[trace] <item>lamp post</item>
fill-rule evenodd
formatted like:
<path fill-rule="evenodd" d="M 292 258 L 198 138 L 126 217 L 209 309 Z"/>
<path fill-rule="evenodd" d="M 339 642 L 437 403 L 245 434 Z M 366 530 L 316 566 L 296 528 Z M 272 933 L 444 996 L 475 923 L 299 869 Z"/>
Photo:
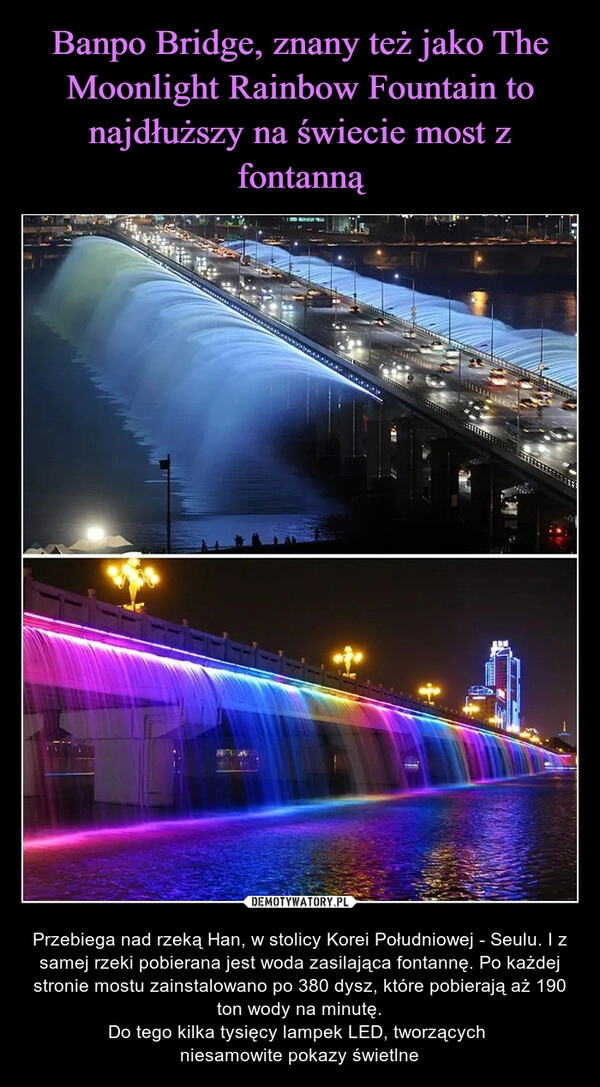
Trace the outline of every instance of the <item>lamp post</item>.
<path fill-rule="evenodd" d="M 396 278 L 401 279 L 405 279 L 412 284 L 412 297 L 411 312 L 412 326 L 413 338 L 414 336 L 414 330 L 416 321 L 417 311 L 415 293 L 415 278 L 401 275 L 397 275 Z"/>
<path fill-rule="evenodd" d="M 332 257 L 330 269 L 330 287 L 331 303 L 333 307 L 333 273 L 334 261 Z M 336 259 L 339 261 L 343 259 L 341 255 L 338 255 Z"/>
<path fill-rule="evenodd" d="M 544 328 L 543 318 L 541 321 L 540 338 L 540 361 L 538 365 L 538 369 L 540 380 L 541 381 L 543 373 L 548 367 L 544 365 L 543 358 L 543 350 Z"/>
<path fill-rule="evenodd" d="M 160 579 L 152 567 L 141 568 L 141 560 L 136 557 L 130 557 L 119 567 L 112 565 L 107 570 L 108 575 L 120 590 L 127 584 L 129 590 L 130 602 L 122 607 L 137 612 L 142 611 L 145 605 L 141 602 L 136 602 L 138 590 L 145 585 L 153 589 Z"/>
<path fill-rule="evenodd" d="M 480 711 L 480 706 L 476 703 L 470 702 L 472 703 L 467 702 L 463 707 L 463 711 L 470 719 Z"/>
<path fill-rule="evenodd" d="M 338 664 L 343 663 L 345 668 L 343 675 L 351 679 L 356 679 L 356 673 L 350 671 L 352 664 L 359 663 L 363 658 L 362 652 L 355 652 L 351 646 L 347 644 L 342 652 L 335 654 L 333 658 L 334 662 Z"/>
<path fill-rule="evenodd" d="M 418 693 L 427 699 L 428 705 L 432 706 L 433 698 L 441 694 L 441 688 L 435 686 L 430 682 L 429 682 L 418 689 Z"/>
<path fill-rule="evenodd" d="M 159 468 L 167 473 L 167 486 L 166 509 L 166 553 L 169 554 L 171 549 L 171 459 L 169 453 L 166 458 L 159 461 Z"/>
<path fill-rule="evenodd" d="M 381 300 L 380 304 L 381 312 L 381 317 L 383 321 L 384 315 L 384 293 L 383 264 L 380 262 L 378 266 L 377 266 L 380 272 L 381 294 Z M 380 259 L 383 255 L 383 251 L 377 248 L 376 255 Z"/>

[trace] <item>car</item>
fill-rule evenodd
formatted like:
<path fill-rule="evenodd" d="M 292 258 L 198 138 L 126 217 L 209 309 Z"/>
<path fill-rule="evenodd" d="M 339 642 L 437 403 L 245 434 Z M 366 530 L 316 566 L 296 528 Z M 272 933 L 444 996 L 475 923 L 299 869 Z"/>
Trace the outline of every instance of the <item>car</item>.
<path fill-rule="evenodd" d="M 377 317 L 374 322 L 376 325 L 383 326 L 387 325 L 389 323 L 382 317 Z"/>
<path fill-rule="evenodd" d="M 399 364 L 391 367 L 386 367 L 382 366 L 381 369 L 382 375 L 385 377 L 398 378 L 404 373 L 410 372 L 410 366 L 407 364 Z"/>
<path fill-rule="evenodd" d="M 469 360 L 469 364 L 468 364 L 470 368 L 484 368 L 485 364 L 482 359 L 477 357 L 474 357 Z"/>
<path fill-rule="evenodd" d="M 442 373 L 454 373 L 455 369 L 455 365 L 450 362 L 446 362 L 441 364 L 439 372 Z"/>
<path fill-rule="evenodd" d="M 505 368 L 501 367 L 492 367 L 490 371 L 490 375 L 495 376 L 506 376 L 507 372 Z"/>
<path fill-rule="evenodd" d="M 411 330 L 405 330 L 402 335 L 406 338 L 412 339 L 417 337 L 417 333 Z"/>
<path fill-rule="evenodd" d="M 467 417 L 475 421 L 482 419 L 489 418 L 491 414 L 488 403 L 484 400 L 476 399 L 468 400 L 462 412 L 467 415 Z"/>
<path fill-rule="evenodd" d="M 349 312 L 355 314 L 360 313 L 360 309 L 358 305 L 351 305 L 349 308 Z"/>
<path fill-rule="evenodd" d="M 508 385 L 508 378 L 504 375 L 500 373 L 496 372 L 497 373 L 491 373 L 489 380 L 491 385 L 501 387 Z"/>
<path fill-rule="evenodd" d="M 393 372 L 403 370 L 405 371 L 410 370 L 411 366 L 410 362 L 401 362 L 392 362 L 389 366 L 384 362 L 379 366 L 379 370 L 384 374 L 393 374 Z"/>
<path fill-rule="evenodd" d="M 533 456 L 538 456 L 547 450 L 547 445 L 545 445 L 544 441 L 526 439 L 521 442 L 520 448 L 521 452 Z"/>
<path fill-rule="evenodd" d="M 504 422 L 506 427 L 514 436 L 519 436 L 523 442 L 528 441 L 550 441 L 546 430 L 524 420 L 508 418 Z"/>
<path fill-rule="evenodd" d="M 423 344 L 419 346 L 419 351 L 423 353 L 428 353 L 432 351 L 433 349 L 431 344 Z"/>
<path fill-rule="evenodd" d="M 551 391 L 545 390 L 537 389 L 534 394 L 534 398 L 537 400 L 538 404 L 543 406 L 547 405 L 551 405 L 553 400 L 553 395 Z"/>
<path fill-rule="evenodd" d="M 577 466 L 576 462 L 563 462 L 563 466 L 566 470 L 566 474 L 572 477 L 577 477 Z"/>
<path fill-rule="evenodd" d="M 521 409 L 533 409 L 537 408 L 541 406 L 540 402 L 534 397 L 524 397 L 519 400 L 519 405 Z"/>
<path fill-rule="evenodd" d="M 427 385 L 437 388 L 445 387 L 446 382 L 440 375 L 434 374 L 426 374 L 425 380 Z"/>
<path fill-rule="evenodd" d="M 562 404 L 562 408 L 566 410 L 577 410 L 577 399 L 569 397 L 564 400 Z"/>
<path fill-rule="evenodd" d="M 561 442 L 573 440 L 575 439 L 575 434 L 567 428 L 562 426 L 557 426 L 548 428 L 548 433 L 551 439 L 555 441 Z"/>
<path fill-rule="evenodd" d="M 520 388 L 531 389 L 535 387 L 532 381 L 528 379 L 519 379 L 515 381 L 515 386 Z"/>
<path fill-rule="evenodd" d="M 444 350 L 445 345 L 443 341 L 433 341 L 430 346 L 432 351 L 439 351 Z"/>
<path fill-rule="evenodd" d="M 456 359 L 460 358 L 460 354 L 459 350 L 453 349 L 446 349 L 445 354 L 446 358 L 450 359 L 451 358 L 456 358 Z"/>

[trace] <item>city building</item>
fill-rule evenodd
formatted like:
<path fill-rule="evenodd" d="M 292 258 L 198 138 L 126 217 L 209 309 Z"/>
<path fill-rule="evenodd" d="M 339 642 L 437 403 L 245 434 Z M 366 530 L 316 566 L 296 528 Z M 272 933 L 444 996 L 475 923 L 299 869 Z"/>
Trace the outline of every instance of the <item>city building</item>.
<path fill-rule="evenodd" d="M 519 733 L 521 726 L 521 662 L 513 653 L 508 641 L 493 641 L 490 652 L 490 656 L 485 665 L 485 685 L 494 692 L 495 706 L 494 714 L 495 722 L 503 731 Z"/>
<path fill-rule="evenodd" d="M 519 734 L 521 730 L 521 660 L 515 656 L 507 640 L 492 642 L 490 656 L 484 666 L 484 685 L 476 685 L 469 687 L 465 703 L 465 712 L 475 720 L 483 724 L 490 724 L 506 732 Z"/>

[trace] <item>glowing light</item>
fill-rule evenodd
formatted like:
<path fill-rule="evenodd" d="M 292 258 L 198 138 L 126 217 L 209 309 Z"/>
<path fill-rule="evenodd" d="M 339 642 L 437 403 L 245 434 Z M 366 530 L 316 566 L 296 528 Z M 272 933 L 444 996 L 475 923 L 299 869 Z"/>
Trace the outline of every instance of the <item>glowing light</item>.
<path fill-rule="evenodd" d="M 123 605 L 127 610 L 140 611 L 146 606 L 141 602 L 136 603 L 137 593 L 145 585 L 153 589 L 161 579 L 151 566 L 142 568 L 140 559 L 136 557 L 130 557 L 119 567 L 112 565 L 107 570 L 108 575 L 116 586 L 121 590 L 127 583 L 129 588 L 130 603 Z"/>
<path fill-rule="evenodd" d="M 362 652 L 354 652 L 351 646 L 347 645 L 342 652 L 335 654 L 333 659 L 336 664 L 343 663 L 345 669 L 344 674 L 350 678 L 356 678 L 356 674 L 350 671 L 352 664 L 361 662 L 363 660 L 363 656 Z"/>
<path fill-rule="evenodd" d="M 430 681 L 428 683 L 418 689 L 418 693 L 427 699 L 429 705 L 431 705 L 434 697 L 437 697 L 441 692 L 441 688 L 433 685 Z"/>
<path fill-rule="evenodd" d="M 87 539 L 91 542 L 98 542 L 106 537 L 106 533 L 104 529 L 100 527 L 96 526 L 92 526 L 87 529 L 86 535 Z"/>

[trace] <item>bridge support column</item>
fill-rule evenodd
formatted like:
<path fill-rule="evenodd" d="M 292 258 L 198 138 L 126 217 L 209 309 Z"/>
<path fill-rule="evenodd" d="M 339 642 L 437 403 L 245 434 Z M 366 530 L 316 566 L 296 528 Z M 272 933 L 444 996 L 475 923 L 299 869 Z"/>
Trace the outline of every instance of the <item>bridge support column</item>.
<path fill-rule="evenodd" d="M 363 401 L 354 396 L 349 400 L 342 400 L 339 405 L 338 414 L 338 428 L 340 459 L 340 468 L 343 475 L 365 482 L 367 465 L 366 452 L 367 417 L 366 406 Z"/>
<path fill-rule="evenodd" d="M 115 708 L 100 712 L 73 711 L 61 715 L 61 727 L 70 734 L 93 743 L 95 751 L 94 774 L 94 801 L 148 807 L 171 806 L 174 801 L 174 749 L 176 744 L 171 732 L 180 725 L 177 715 L 160 714 L 152 715 L 141 709 L 121 709 Z"/>
<path fill-rule="evenodd" d="M 44 726 L 45 720 L 43 712 L 23 715 L 23 767 L 22 771 L 23 787 L 23 797 L 40 796 L 43 791 L 43 754 L 40 742 L 40 734 Z"/>
<path fill-rule="evenodd" d="M 503 550 L 506 544 L 506 526 L 501 510 L 501 492 L 515 482 L 491 461 L 472 465 L 470 474 L 471 482 L 471 522 L 475 530 L 479 532 L 489 552 Z"/>
<path fill-rule="evenodd" d="M 451 521 L 458 518 L 459 472 L 461 461 L 461 453 L 458 446 L 451 438 L 438 438 L 431 442 L 430 465 L 430 493 L 431 503 L 435 513 L 440 514 Z"/>
<path fill-rule="evenodd" d="M 414 504 L 422 501 L 424 489 L 424 464 L 423 453 L 426 433 L 415 416 L 407 415 L 394 420 L 394 431 L 391 437 L 391 470 L 394 477 L 398 511 L 401 515 L 409 511 Z"/>

